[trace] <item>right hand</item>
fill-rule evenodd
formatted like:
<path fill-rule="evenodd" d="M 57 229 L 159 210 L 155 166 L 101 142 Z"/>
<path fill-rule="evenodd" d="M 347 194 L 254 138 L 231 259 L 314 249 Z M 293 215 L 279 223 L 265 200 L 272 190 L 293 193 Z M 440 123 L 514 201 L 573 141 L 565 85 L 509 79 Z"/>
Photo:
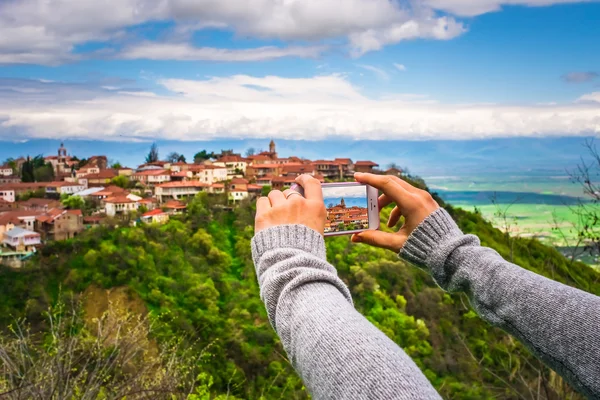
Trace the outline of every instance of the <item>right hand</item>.
<path fill-rule="evenodd" d="M 397 224 L 403 215 L 405 222 L 398 232 L 390 233 L 377 230 L 371 230 L 352 235 L 352 242 L 363 243 L 391 250 L 398 253 L 404 245 L 413 231 L 430 215 L 440 207 L 428 192 L 415 187 L 395 176 L 385 175 L 377 175 L 366 173 L 356 173 L 355 178 L 358 182 L 370 185 L 384 192 L 379 198 L 379 210 L 390 204 L 396 204 L 390 215 L 387 226 L 391 228 Z"/>

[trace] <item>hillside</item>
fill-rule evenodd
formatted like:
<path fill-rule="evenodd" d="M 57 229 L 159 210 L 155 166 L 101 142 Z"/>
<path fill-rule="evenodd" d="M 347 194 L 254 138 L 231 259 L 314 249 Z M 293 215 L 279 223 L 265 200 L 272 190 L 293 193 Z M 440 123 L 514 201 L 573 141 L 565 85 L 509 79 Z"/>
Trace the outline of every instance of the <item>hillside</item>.
<path fill-rule="evenodd" d="M 232 211 L 223 210 L 221 198 L 200 193 L 189 205 L 188 214 L 161 226 L 151 225 L 116 228 L 99 226 L 72 240 L 50 244 L 22 270 L 0 269 L 0 324 L 7 329 L 16 319 L 26 317 L 35 331 L 43 332 L 49 328 L 43 313 L 52 303 L 95 287 L 124 289 L 132 299 L 141 299 L 153 323 L 152 339 L 160 344 L 172 342 L 175 337 L 182 342 L 179 348 L 201 355 L 190 367 L 201 389 L 194 399 L 214 398 L 219 395 L 230 398 L 301 399 L 308 397 L 305 389 L 289 364 L 275 334 L 270 326 L 259 294 L 250 253 L 250 241 L 253 234 L 253 205 L 244 203 Z M 426 273 L 401 261 L 392 253 L 351 243 L 346 236 L 327 239 L 328 258 L 351 289 L 357 308 L 412 356 L 445 399 L 501 399 L 566 398 L 571 389 L 511 337 L 481 321 L 471 309 L 465 296 L 444 294 Z M 484 243 L 527 269 L 600 296 L 600 275 L 582 263 L 570 263 L 555 250 L 533 240 L 508 238 L 478 215 L 444 205 L 464 231 L 478 235 Z M 109 384 L 103 391 L 105 398 L 112 398 Z M 153 394 L 150 398 L 166 398 L 167 394 Z M 184 389 L 179 385 L 179 398 L 185 398 Z M 382 219 L 387 219 L 390 209 L 382 212 Z"/>

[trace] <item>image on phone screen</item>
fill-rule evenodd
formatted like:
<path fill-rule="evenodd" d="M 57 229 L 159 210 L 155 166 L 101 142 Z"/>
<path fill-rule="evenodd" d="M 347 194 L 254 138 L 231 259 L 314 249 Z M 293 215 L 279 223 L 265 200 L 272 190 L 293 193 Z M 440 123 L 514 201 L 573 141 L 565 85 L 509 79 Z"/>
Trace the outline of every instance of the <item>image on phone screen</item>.
<path fill-rule="evenodd" d="M 345 232 L 350 231 L 364 230 L 369 228 L 369 217 L 368 208 L 367 187 L 363 185 L 355 185 L 351 186 L 337 186 L 323 187 L 323 196 L 327 212 L 327 219 L 325 225 L 325 233 Z"/>

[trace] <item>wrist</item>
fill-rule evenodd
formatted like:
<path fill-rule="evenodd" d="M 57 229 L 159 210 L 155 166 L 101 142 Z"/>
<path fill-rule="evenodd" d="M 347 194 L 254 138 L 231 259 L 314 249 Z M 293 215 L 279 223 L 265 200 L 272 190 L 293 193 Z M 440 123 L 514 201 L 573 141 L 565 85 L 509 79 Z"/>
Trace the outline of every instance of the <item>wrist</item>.
<path fill-rule="evenodd" d="M 297 224 L 291 225 L 280 225 L 268 228 L 256 233 L 252 240 L 252 251 L 255 264 L 267 251 L 284 248 L 290 248 L 299 249 L 325 260 L 326 254 L 324 239 L 320 233 L 304 225 Z"/>
<path fill-rule="evenodd" d="M 452 218 L 443 208 L 439 208 L 429 215 L 410 235 L 407 241 L 401 249 L 399 253 L 400 257 L 416 265 L 424 267 L 429 266 L 432 262 L 431 257 L 436 254 L 435 250 L 441 246 L 446 242 L 463 234 Z"/>

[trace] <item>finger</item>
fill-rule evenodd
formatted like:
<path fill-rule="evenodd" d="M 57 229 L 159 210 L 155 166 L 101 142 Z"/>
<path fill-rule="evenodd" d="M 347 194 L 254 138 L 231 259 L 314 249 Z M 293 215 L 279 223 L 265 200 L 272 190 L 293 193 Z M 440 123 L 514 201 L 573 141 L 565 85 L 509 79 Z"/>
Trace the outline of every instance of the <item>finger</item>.
<path fill-rule="evenodd" d="M 268 194 L 268 198 L 270 201 L 271 206 L 274 207 L 283 203 L 286 201 L 285 197 L 281 191 L 277 190 L 273 190 Z"/>
<path fill-rule="evenodd" d="M 358 182 L 367 184 L 376 188 L 384 192 L 384 194 L 395 202 L 400 209 L 404 210 L 411 200 L 410 192 L 408 191 L 391 176 L 370 174 L 368 173 L 355 173 L 355 178 Z"/>
<path fill-rule="evenodd" d="M 303 198 L 297 191 L 290 189 L 286 189 L 283 193 L 283 194 L 287 201 L 291 201 L 298 200 Z"/>
<path fill-rule="evenodd" d="M 256 216 L 258 216 L 262 215 L 268 211 L 271 207 L 271 204 L 268 197 L 261 197 L 257 199 L 256 208 Z"/>
<path fill-rule="evenodd" d="M 387 224 L 388 227 L 393 227 L 397 225 L 399 221 L 402 216 L 402 214 L 399 208 L 395 207 L 390 214 Z"/>
<path fill-rule="evenodd" d="M 383 194 L 379 196 L 378 200 L 379 210 L 381 210 L 390 204 L 391 204 L 394 202 L 390 197 L 385 194 Z"/>
<path fill-rule="evenodd" d="M 353 235 L 351 240 L 356 243 L 364 243 L 376 247 L 387 249 L 398 253 L 408 238 L 404 233 L 398 233 L 394 234 L 376 230 L 369 230 Z"/>
<path fill-rule="evenodd" d="M 321 184 L 318 180 L 311 176 L 307 174 L 303 174 L 296 178 L 296 182 L 302 186 L 304 190 L 304 196 L 306 199 L 323 201 L 323 195 L 322 191 Z"/>

